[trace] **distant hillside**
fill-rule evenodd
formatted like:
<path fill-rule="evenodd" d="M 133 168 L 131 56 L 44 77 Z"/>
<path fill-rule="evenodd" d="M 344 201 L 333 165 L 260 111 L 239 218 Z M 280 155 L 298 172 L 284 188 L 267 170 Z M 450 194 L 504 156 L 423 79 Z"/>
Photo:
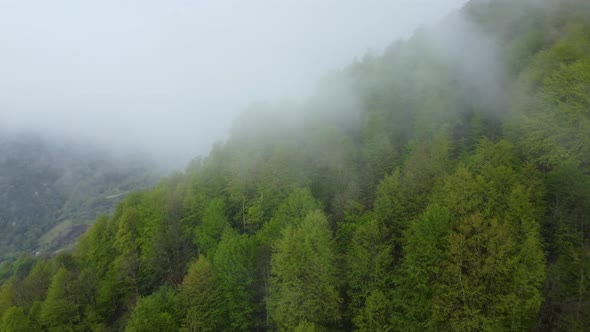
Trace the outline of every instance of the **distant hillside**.
<path fill-rule="evenodd" d="M 98 149 L 70 142 L 47 141 L 35 136 L 22 134 L 11 136 L 0 136 L 0 258 L 22 251 L 54 249 L 66 244 L 86 229 L 85 225 L 102 213 L 109 212 L 128 192 L 141 189 L 154 184 L 156 177 L 152 167 L 145 160 L 135 159 L 117 159 Z M 39 240 L 49 231 L 63 222 L 61 229 L 55 229 L 56 234 L 47 234 L 42 244 Z"/>

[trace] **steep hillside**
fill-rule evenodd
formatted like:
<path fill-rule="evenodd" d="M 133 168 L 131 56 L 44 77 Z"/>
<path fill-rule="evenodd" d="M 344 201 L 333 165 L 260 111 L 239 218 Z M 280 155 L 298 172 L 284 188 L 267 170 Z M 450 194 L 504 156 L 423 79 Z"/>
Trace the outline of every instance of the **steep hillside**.
<path fill-rule="evenodd" d="M 45 140 L 33 135 L 19 134 L 0 136 L 0 256 L 6 257 L 24 251 L 39 250 L 43 251 L 61 248 L 86 229 L 90 221 L 94 220 L 99 214 L 110 212 L 126 193 L 148 187 L 155 182 L 156 173 L 152 171 L 156 168 L 141 160 L 118 160 L 106 153 L 95 148 L 72 142 Z M 41 237 L 61 223 L 62 227 L 54 230 L 55 234 L 48 234 L 40 244 Z"/>
<path fill-rule="evenodd" d="M 215 146 L 208 157 L 193 162 L 184 173 L 170 175 L 151 190 L 129 194 L 110 216 L 100 216 L 72 254 L 63 254 L 48 260 L 26 257 L 0 266 L 0 309 L 2 330 L 15 331 L 14 326 L 32 329 L 97 331 L 590 331 L 590 39 L 590 6 L 586 0 L 541 1 L 475 0 L 434 28 L 419 29 L 411 39 L 394 43 L 382 56 L 370 55 L 322 79 L 315 94 L 300 104 L 256 104 L 238 118 L 227 142 Z"/>

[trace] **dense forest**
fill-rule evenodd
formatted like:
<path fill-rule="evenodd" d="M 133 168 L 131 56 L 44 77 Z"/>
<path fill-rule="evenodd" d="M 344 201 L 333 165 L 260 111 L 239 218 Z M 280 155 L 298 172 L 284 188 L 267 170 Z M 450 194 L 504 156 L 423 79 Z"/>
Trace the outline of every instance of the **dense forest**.
<path fill-rule="evenodd" d="M 91 145 L 66 140 L 48 139 L 29 132 L 11 133 L 2 132 L 0 127 L 0 259 L 12 259 L 22 252 L 50 253 L 68 246 L 87 228 L 89 223 L 102 213 L 112 211 L 126 193 L 147 188 L 157 183 L 158 168 L 142 156 L 120 158 Z"/>
<path fill-rule="evenodd" d="M 111 215 L 100 215 L 72 253 L 63 253 L 47 259 L 23 257 L 0 264 L 0 331 L 533 331 L 590 331 L 590 3 L 586 0 L 474 0 L 435 27 L 419 29 L 410 39 L 392 44 L 382 55 L 369 55 L 321 79 L 314 95 L 300 103 L 254 104 L 235 121 L 229 140 L 215 146 L 207 157 L 194 160 L 183 172 L 169 175 L 151 190 L 129 194 Z"/>

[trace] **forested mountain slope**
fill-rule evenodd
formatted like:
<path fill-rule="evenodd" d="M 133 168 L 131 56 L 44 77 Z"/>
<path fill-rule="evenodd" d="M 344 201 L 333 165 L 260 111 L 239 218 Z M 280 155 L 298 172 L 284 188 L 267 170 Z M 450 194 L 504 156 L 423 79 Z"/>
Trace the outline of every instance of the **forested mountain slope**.
<path fill-rule="evenodd" d="M 381 56 L 368 56 L 321 80 L 315 95 L 303 103 L 255 105 L 237 119 L 229 141 L 215 146 L 208 157 L 191 163 L 185 172 L 165 177 L 153 190 L 131 194 L 120 203 L 112 216 L 100 216 L 73 254 L 63 254 L 48 260 L 22 259 L 2 265 L 0 307 L 2 331 L 40 330 L 57 331 L 522 331 L 590 331 L 590 41 L 590 3 L 582 0 L 538 1 L 473 1 L 436 27 L 417 31 L 411 39 L 395 43 Z"/>
<path fill-rule="evenodd" d="M 102 213 L 110 212 L 123 197 L 125 193 L 145 188 L 155 183 L 156 173 L 144 160 L 119 160 L 98 149 L 69 141 L 52 140 L 26 133 L 14 134 L 0 134 L 0 258 L 14 256 L 23 251 L 56 249 L 66 244 L 76 232 L 83 231 L 89 222 Z M 40 241 L 52 228 L 61 224 L 60 227 Z"/>

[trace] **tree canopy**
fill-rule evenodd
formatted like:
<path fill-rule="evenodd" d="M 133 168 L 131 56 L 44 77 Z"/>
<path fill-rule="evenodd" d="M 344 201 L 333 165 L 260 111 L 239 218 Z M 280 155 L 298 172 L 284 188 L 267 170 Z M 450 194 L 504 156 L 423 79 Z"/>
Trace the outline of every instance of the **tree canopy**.
<path fill-rule="evenodd" d="M 127 195 L 111 214 L 99 217 L 74 250 L 47 258 L 23 256 L 0 262 L 0 331 L 572 331 L 590 331 L 590 8 L 585 0 L 472 1 L 435 27 L 419 29 L 410 39 L 392 44 L 382 55 L 369 55 L 322 79 L 313 95 L 298 104 L 257 104 L 238 118 L 228 140 L 215 146 L 207 157 L 192 162 L 184 172 L 171 174 L 152 189 Z"/>

